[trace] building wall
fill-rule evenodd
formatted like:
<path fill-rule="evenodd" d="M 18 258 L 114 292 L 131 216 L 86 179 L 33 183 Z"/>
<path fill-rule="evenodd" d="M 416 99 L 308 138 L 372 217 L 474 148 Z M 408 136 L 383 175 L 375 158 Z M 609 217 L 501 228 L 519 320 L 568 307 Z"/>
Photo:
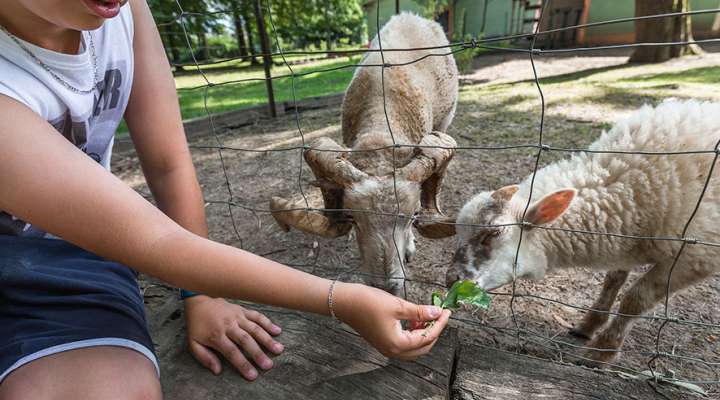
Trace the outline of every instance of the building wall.
<path fill-rule="evenodd" d="M 369 40 L 375 37 L 377 33 L 377 1 L 380 1 L 380 17 L 379 26 L 382 27 L 395 13 L 395 0 L 372 0 L 364 3 L 363 7 L 366 14 L 368 30 Z M 411 0 L 400 0 L 400 7 L 401 11 L 410 11 L 418 13 L 422 12 L 423 8 L 417 1 Z"/>
<path fill-rule="evenodd" d="M 511 34 L 512 24 L 512 0 L 458 0 L 455 6 L 454 15 L 455 38 L 462 39 L 463 34 L 474 37 L 491 37 L 502 36 Z"/>
<path fill-rule="evenodd" d="M 583 44 L 592 45 L 624 43 L 632 43 L 635 38 L 633 21 L 624 23 L 607 25 L 586 29 Z M 634 16 L 634 0 L 596 0 L 590 1 L 587 22 L 590 23 Z M 716 13 L 697 15 L 692 17 L 693 32 L 697 38 L 710 37 L 720 37 L 720 19 Z M 720 0 L 690 0 L 691 10 L 711 9 L 720 8 Z"/>
<path fill-rule="evenodd" d="M 462 39 L 463 35 L 475 37 L 491 37 L 511 34 L 512 16 L 512 0 L 457 0 L 455 7 L 452 11 L 453 25 L 453 36 L 457 39 Z M 363 6 L 366 14 L 369 38 L 373 38 L 377 32 L 377 1 L 380 1 L 380 27 L 384 25 L 395 12 L 395 0 L 371 0 L 365 2 Z M 422 0 L 400 0 L 400 10 L 423 13 Z"/>
<path fill-rule="evenodd" d="M 522 27 L 513 22 L 513 0 L 457 0 L 452 16 L 453 20 L 454 39 L 462 40 L 463 36 L 482 37 L 496 37 L 517 33 Z M 632 43 L 635 39 L 633 22 L 621 23 L 588 28 L 578 35 L 579 45 L 595 45 L 625 43 Z M 588 7 L 585 13 L 587 18 L 585 22 L 590 23 L 634 16 L 634 0 L 584 0 Z M 366 14 L 369 39 L 373 38 L 377 31 L 376 10 L 378 1 L 380 2 L 380 26 L 384 25 L 395 12 L 395 0 L 369 0 L 363 6 Z M 720 13 L 711 13 L 692 16 L 693 32 L 697 38 L 720 37 Z M 690 0 L 691 10 L 711 9 L 720 8 L 720 0 Z M 400 0 L 400 10 L 423 13 L 422 0 Z"/>

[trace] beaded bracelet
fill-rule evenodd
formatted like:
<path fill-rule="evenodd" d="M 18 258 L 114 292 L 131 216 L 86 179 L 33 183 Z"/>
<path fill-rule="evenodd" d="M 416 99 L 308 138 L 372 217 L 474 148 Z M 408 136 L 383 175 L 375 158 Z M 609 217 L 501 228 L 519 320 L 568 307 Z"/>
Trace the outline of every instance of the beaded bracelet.
<path fill-rule="evenodd" d="M 336 278 L 331 284 L 328 293 L 328 306 L 330 314 L 330 316 L 334 319 L 338 319 L 335 314 L 333 306 L 333 295 L 335 286 L 338 281 Z"/>

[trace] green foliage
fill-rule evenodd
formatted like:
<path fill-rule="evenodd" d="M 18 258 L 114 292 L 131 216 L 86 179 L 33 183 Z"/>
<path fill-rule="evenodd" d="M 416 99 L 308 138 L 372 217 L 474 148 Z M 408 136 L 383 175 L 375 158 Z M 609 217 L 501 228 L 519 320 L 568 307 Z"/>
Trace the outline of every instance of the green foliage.
<path fill-rule="evenodd" d="M 432 303 L 440 308 L 455 310 L 464 304 L 487 309 L 491 302 L 491 297 L 482 289 L 470 280 L 456 281 L 443 298 L 439 290 L 432 293 Z"/>
<path fill-rule="evenodd" d="M 425 0 L 424 3 L 423 12 L 424 16 L 428 18 L 435 19 L 449 4 L 449 0 Z"/>
<path fill-rule="evenodd" d="M 208 43 L 210 54 L 212 58 L 228 58 L 238 54 L 238 44 L 236 38 L 232 36 L 226 34 L 224 35 L 210 36 L 208 39 Z"/>
<path fill-rule="evenodd" d="M 255 0 L 181 0 L 180 5 L 185 13 L 182 19 L 178 19 L 181 9 L 175 1 L 161 0 L 147 0 L 157 24 L 166 22 L 158 27 L 170 60 L 176 63 L 190 63 L 193 57 L 187 44 L 188 39 L 197 60 L 228 58 L 248 55 L 248 51 L 253 54 L 260 53 L 260 40 L 255 13 Z M 364 40 L 367 31 L 360 0 L 260 0 L 271 48 L 275 50 L 276 38 L 270 24 L 270 11 L 281 47 L 287 49 L 331 49 L 337 46 L 358 44 Z M 228 42 L 234 40 L 234 45 Z"/>
<path fill-rule="evenodd" d="M 454 53 L 454 57 L 460 74 L 466 74 L 472 72 L 474 68 L 474 59 L 477 54 L 477 48 L 468 48 L 461 51 Z"/>
<path fill-rule="evenodd" d="M 302 1 L 290 0 L 269 0 L 273 15 L 273 17 L 278 33 L 285 42 L 293 44 L 295 48 L 304 48 L 310 45 L 320 46 L 321 41 L 334 43 L 343 39 L 351 43 L 359 43 L 366 33 L 365 20 L 359 0 L 306 0 Z"/>
<path fill-rule="evenodd" d="M 443 309 L 457 310 L 463 305 L 468 305 L 479 308 L 488 309 L 491 302 L 491 298 L 483 289 L 479 287 L 473 282 L 469 280 L 463 280 L 454 283 L 444 296 L 438 291 L 434 291 L 431 296 L 431 303 L 435 306 L 439 307 Z M 427 335 L 427 331 L 436 323 L 432 320 L 427 326 L 423 336 Z"/>

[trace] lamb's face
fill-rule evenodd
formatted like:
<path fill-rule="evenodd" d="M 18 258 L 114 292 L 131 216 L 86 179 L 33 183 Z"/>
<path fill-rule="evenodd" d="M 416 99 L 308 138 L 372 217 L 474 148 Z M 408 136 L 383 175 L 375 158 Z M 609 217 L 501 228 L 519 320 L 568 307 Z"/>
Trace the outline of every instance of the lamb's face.
<path fill-rule="evenodd" d="M 521 226 L 523 212 L 527 201 L 513 198 L 518 190 L 518 186 L 507 186 L 492 192 L 483 192 L 472 198 L 461 210 L 457 220 L 458 245 L 452 265 L 447 273 L 446 281 L 449 286 L 459 279 L 469 279 L 475 281 L 482 288 L 488 290 L 497 288 L 513 281 L 514 277 L 538 280 L 544 277 L 548 266 L 544 247 L 538 236 L 542 234 L 541 230 Z M 545 196 L 531 205 L 525 215 L 525 220 L 533 226 L 544 225 L 553 222 L 567 210 L 576 194 L 575 189 L 563 189 Z M 523 237 L 520 242 L 521 229 Z M 521 243 L 519 251 L 517 244 Z"/>
<path fill-rule="evenodd" d="M 514 277 L 538 280 L 543 278 L 547 269 L 547 259 L 542 243 L 537 240 L 542 233 L 541 229 L 521 228 L 522 216 L 526 201 L 512 198 L 518 190 L 517 186 L 509 186 L 493 192 L 484 192 L 477 195 L 465 205 L 458 216 L 457 225 L 458 246 L 452 264 L 447 273 L 446 282 L 448 287 L 461 278 L 475 281 L 479 286 L 487 290 L 497 288 L 513 281 Z M 534 225 L 542 225 L 552 222 L 565 212 L 576 194 L 574 189 L 566 189 L 548 195 L 531 205 L 524 220 Z M 518 253 L 521 229 L 524 229 L 521 245 Z"/>
<path fill-rule="evenodd" d="M 465 205 L 458 216 L 456 228 L 457 232 L 458 243 L 452 264 L 447 274 L 447 285 L 451 286 L 455 281 L 467 279 L 474 281 L 481 287 L 487 290 L 496 288 L 511 282 L 513 278 L 513 265 L 517 250 L 520 228 L 514 225 L 517 221 L 510 202 L 495 200 L 492 196 L 492 192 L 482 192 Z M 517 277 L 536 275 L 531 271 L 523 270 L 523 263 L 519 263 L 516 272 Z"/>
<path fill-rule="evenodd" d="M 364 270 L 374 275 L 373 284 L 397 293 L 402 282 L 402 267 L 415 254 L 415 240 L 412 228 L 412 218 L 420 209 L 420 184 L 397 178 L 395 183 L 391 177 L 370 177 L 344 190 L 344 208 L 356 211 L 348 211 L 354 221 L 361 258 Z M 391 278 L 386 281 L 384 275 Z M 403 216 L 396 217 L 397 213 Z"/>

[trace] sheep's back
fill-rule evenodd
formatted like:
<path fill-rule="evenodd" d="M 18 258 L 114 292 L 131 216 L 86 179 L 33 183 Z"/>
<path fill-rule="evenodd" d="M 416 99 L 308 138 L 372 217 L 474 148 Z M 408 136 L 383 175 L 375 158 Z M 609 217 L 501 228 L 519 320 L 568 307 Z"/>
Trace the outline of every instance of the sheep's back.
<path fill-rule="evenodd" d="M 343 104 L 343 138 L 346 145 L 353 146 L 358 132 L 364 131 L 387 132 L 383 101 L 383 84 L 382 69 L 377 65 L 388 64 L 408 64 L 386 68 L 384 74 L 385 102 L 397 142 L 417 144 L 425 134 L 433 130 L 445 131 L 454 114 L 458 88 L 457 70 L 453 57 L 447 54 L 449 42 L 439 24 L 409 13 L 403 13 L 392 18 L 380 31 L 383 50 L 425 47 L 444 47 L 439 49 L 383 52 L 383 58 L 379 52 L 369 52 L 360 64 L 372 66 L 358 68 L 348 89 Z M 371 49 L 380 49 L 377 37 L 371 43 Z"/>

